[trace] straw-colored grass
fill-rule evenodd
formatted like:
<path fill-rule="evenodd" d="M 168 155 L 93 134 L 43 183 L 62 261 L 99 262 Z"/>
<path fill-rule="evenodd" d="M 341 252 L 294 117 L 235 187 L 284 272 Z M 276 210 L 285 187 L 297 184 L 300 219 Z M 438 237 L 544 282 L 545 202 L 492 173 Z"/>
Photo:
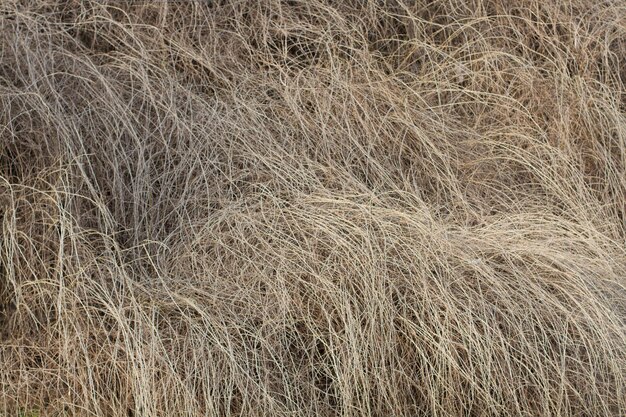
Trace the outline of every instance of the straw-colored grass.
<path fill-rule="evenodd" d="M 79 416 L 626 416 L 626 6 L 622 0 L 401 0 L 65 1 L 3 0 L 0 7 L 0 415 Z"/>

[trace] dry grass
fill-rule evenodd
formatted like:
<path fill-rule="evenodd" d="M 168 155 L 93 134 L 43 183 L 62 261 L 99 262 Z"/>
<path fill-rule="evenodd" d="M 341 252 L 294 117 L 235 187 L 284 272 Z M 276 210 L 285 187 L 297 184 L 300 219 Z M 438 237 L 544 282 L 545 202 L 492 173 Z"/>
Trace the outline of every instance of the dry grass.
<path fill-rule="evenodd" d="M 626 8 L 622 0 L 462 0 L 409 1 L 251 0 L 180 2 L 4 0 L 0 6 L 0 415 L 61 416 L 625 416 L 626 410 Z"/>

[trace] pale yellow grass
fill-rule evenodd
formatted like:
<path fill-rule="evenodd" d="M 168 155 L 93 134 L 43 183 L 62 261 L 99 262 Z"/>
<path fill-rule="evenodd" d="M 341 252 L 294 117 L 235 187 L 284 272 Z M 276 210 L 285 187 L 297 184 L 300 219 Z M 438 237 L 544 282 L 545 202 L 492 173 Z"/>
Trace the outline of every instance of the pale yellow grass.
<path fill-rule="evenodd" d="M 375 1 L 265 0 L 173 2 L 4 0 L 0 12 L 0 415 L 94 416 L 626 416 L 626 7 L 622 1 L 572 0 Z"/>

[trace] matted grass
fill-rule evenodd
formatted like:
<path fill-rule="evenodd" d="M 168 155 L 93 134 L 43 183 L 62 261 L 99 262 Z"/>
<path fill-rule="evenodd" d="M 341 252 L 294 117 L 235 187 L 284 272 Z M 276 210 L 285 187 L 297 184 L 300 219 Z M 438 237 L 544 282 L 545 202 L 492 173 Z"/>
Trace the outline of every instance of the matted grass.
<path fill-rule="evenodd" d="M 264 0 L 174 2 L 3 0 L 0 9 L 0 415 L 14 416 L 31 409 L 44 416 L 625 416 L 626 410 L 626 9 L 623 1 L 571 0 L 378 1 Z"/>

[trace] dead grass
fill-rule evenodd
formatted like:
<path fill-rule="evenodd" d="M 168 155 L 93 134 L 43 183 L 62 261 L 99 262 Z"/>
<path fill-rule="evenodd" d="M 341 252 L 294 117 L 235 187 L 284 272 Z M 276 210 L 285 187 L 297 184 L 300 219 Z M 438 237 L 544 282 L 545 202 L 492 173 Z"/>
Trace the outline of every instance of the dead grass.
<path fill-rule="evenodd" d="M 44 416 L 626 416 L 626 6 L 619 0 L 332 1 L 328 0 L 155 2 L 4 0 L 0 6 L 0 413 L 10 417 L 31 409 Z"/>

